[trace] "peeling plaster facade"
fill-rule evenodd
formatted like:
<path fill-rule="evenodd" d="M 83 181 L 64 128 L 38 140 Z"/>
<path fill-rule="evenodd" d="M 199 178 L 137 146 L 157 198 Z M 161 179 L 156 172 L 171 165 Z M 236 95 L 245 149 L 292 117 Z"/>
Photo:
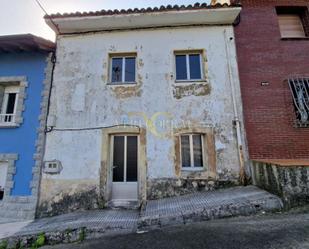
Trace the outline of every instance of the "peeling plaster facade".
<path fill-rule="evenodd" d="M 55 118 L 54 129 L 47 134 L 46 144 L 45 161 L 59 160 L 63 168 L 59 174 L 52 175 L 43 173 L 38 211 L 39 216 L 53 215 L 77 209 L 87 209 L 103 207 L 109 200 L 105 183 L 108 177 L 104 170 L 109 168 L 108 161 L 109 144 L 106 129 L 124 123 L 129 125 L 131 120 L 140 121 L 134 124 L 141 130 L 140 137 L 140 146 L 145 149 L 145 157 L 139 168 L 139 201 L 183 194 L 201 189 L 211 189 L 227 184 L 238 184 L 239 168 L 239 161 L 236 131 L 233 123 L 234 115 L 230 75 L 235 93 L 236 104 L 240 120 L 242 120 L 242 110 L 233 29 L 232 25 L 206 26 L 198 26 L 97 32 L 87 34 L 57 35 L 57 56 L 49 115 Z M 205 154 L 206 162 L 202 171 L 194 172 L 183 172 L 179 164 L 179 142 L 178 135 L 186 131 L 195 132 L 195 129 L 205 132 Z M 174 51 L 199 50 L 203 51 L 203 70 L 206 77 L 203 82 L 175 83 L 175 58 Z M 128 85 L 109 85 L 109 57 L 111 53 L 136 53 L 136 84 Z M 163 136 L 160 129 L 147 126 L 145 120 L 167 118 L 171 118 L 176 126 Z M 184 126 L 183 123 L 190 124 L 190 128 Z M 107 160 L 103 159 L 106 153 Z"/>

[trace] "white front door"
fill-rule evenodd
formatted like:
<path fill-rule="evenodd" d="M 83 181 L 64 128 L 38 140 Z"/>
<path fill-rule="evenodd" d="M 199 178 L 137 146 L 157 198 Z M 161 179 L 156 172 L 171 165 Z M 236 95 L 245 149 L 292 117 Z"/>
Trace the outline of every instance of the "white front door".
<path fill-rule="evenodd" d="M 131 202 L 136 202 L 138 199 L 138 136 L 134 135 L 116 135 L 112 137 L 111 145 L 112 151 L 112 166 L 112 202 L 116 205 L 126 205 Z"/>

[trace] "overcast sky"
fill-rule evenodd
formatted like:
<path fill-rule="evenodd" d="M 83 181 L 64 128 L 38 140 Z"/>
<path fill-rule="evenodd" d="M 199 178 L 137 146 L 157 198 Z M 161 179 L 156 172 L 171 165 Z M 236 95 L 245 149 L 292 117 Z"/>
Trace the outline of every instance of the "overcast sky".
<path fill-rule="evenodd" d="M 0 0 L 1 15 L 0 16 L 0 35 L 16 34 L 23 33 L 30 33 L 52 40 L 55 38 L 53 31 L 46 25 L 43 19 L 44 13 L 39 7 L 34 0 Z M 184 5 L 193 4 L 198 0 L 39 0 L 49 14 L 60 12 L 60 13 L 82 11 L 94 11 L 104 9 L 121 9 L 149 7 L 172 4 L 186 4 Z M 210 1 L 201 1 L 205 3 Z"/>

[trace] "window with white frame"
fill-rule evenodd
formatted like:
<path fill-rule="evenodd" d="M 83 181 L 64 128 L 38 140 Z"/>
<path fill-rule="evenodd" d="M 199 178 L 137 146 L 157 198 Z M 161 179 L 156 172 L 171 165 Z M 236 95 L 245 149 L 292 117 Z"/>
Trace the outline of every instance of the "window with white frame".
<path fill-rule="evenodd" d="M 4 190 L 6 182 L 8 166 L 8 162 L 4 161 L 0 161 L 0 200 L 2 200 L 4 195 Z"/>
<path fill-rule="evenodd" d="M 203 79 L 202 60 L 202 53 L 200 52 L 196 52 L 184 53 L 176 52 L 175 54 L 176 74 L 176 81 L 188 81 L 201 80 Z"/>
<path fill-rule="evenodd" d="M 181 140 L 181 154 L 182 168 L 185 169 L 199 169 L 203 168 L 204 163 L 203 162 L 203 135 L 199 134 L 185 134 L 180 136 Z"/>
<path fill-rule="evenodd" d="M 19 86 L 13 85 L 15 86 L 2 86 L 2 90 L 0 93 L 0 123 L 8 124 L 15 123 L 16 110 L 18 101 Z"/>
<path fill-rule="evenodd" d="M 123 83 L 121 84 L 130 83 L 135 83 L 136 81 L 136 57 L 135 53 L 130 55 L 123 56 L 119 55 L 112 55 L 110 58 L 110 82 L 116 84 Z"/>

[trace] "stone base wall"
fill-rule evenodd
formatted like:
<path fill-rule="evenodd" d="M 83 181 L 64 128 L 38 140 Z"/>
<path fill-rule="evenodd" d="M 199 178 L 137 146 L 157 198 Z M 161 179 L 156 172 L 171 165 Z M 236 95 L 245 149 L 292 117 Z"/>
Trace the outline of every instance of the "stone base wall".
<path fill-rule="evenodd" d="M 4 201 L 0 201 L 0 218 L 1 218 L 14 221 L 29 220 L 30 220 L 34 219 L 35 215 L 35 211 L 36 207 L 37 199 L 36 197 L 26 197 L 20 196 L 16 197 L 12 196 L 7 196 L 2 200 Z"/>
<path fill-rule="evenodd" d="M 51 195 L 42 195 L 36 212 L 36 217 L 39 218 L 53 216 L 71 212 L 81 210 L 90 210 L 97 209 L 101 207 L 102 200 L 99 193 L 98 186 L 88 186 L 85 184 L 81 183 L 79 188 L 75 190 L 75 186 L 60 190 L 56 193 L 51 193 Z"/>
<path fill-rule="evenodd" d="M 201 179 L 179 178 L 180 179 L 174 178 L 163 178 L 157 179 L 148 180 L 147 185 L 147 199 L 150 200 L 178 196 L 193 193 L 199 191 L 209 191 L 217 189 L 231 187 L 239 185 L 238 179 L 220 180 L 209 180 Z"/>
<path fill-rule="evenodd" d="M 42 188 L 44 193 L 50 193 L 48 195 L 42 193 L 39 204 L 37 208 L 36 217 L 38 218 L 54 216 L 79 210 L 90 210 L 102 208 L 104 207 L 104 199 L 97 185 L 82 184 L 82 182 L 76 186 L 71 182 L 66 185 L 62 183 L 62 188 L 58 188 L 59 182 L 51 181 L 51 183 L 47 185 L 47 181 L 43 181 Z M 147 180 L 147 200 L 159 199 L 164 198 L 178 196 L 193 193 L 199 191 L 209 191 L 217 189 L 230 187 L 239 185 L 238 180 L 227 179 L 223 180 L 209 180 L 201 179 L 179 178 L 181 179 L 173 178 L 162 178 L 158 179 Z M 58 192 L 48 191 L 46 190 L 51 189 L 51 185 L 55 186 L 52 189 Z"/>
<path fill-rule="evenodd" d="M 254 184 L 270 192 L 280 196 L 284 203 L 286 208 L 289 208 L 309 203 L 309 166 L 282 166 L 274 164 L 269 163 L 257 162 L 253 162 L 252 166 Z"/>

